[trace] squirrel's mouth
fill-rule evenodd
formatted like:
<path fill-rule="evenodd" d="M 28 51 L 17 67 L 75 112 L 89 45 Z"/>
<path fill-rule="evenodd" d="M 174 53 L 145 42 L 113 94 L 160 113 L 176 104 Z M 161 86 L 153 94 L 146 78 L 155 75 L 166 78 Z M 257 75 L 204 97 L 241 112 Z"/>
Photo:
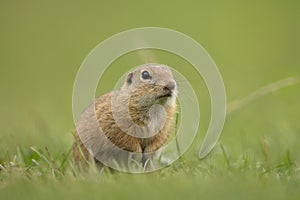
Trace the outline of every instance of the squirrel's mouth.
<path fill-rule="evenodd" d="M 174 92 L 173 92 L 176 86 L 174 82 L 170 82 L 165 86 L 164 86 L 163 90 L 162 95 L 158 96 L 157 99 L 161 99 L 168 98 L 173 96 Z"/>
<path fill-rule="evenodd" d="M 164 94 L 157 97 L 157 99 L 165 98 L 172 97 L 172 93 L 166 93 L 168 94 Z"/>

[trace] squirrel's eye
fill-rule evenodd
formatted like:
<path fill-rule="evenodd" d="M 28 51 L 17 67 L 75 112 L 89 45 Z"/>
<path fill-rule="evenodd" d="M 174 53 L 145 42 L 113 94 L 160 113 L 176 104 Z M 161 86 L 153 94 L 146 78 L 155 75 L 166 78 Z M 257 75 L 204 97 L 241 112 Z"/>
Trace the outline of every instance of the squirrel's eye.
<path fill-rule="evenodd" d="M 149 72 L 147 71 L 143 71 L 142 74 L 141 74 L 143 79 L 150 79 L 153 77 L 151 77 Z"/>

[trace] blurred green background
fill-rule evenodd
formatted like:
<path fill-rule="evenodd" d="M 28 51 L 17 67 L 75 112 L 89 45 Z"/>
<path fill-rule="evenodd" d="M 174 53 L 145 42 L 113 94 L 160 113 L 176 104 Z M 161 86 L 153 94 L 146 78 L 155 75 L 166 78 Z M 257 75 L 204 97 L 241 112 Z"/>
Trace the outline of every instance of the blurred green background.
<path fill-rule="evenodd" d="M 26 149 L 32 146 L 39 148 L 47 147 L 57 156 L 67 152 L 72 143 L 73 120 L 72 115 L 72 89 L 76 74 L 83 60 L 92 49 L 102 41 L 115 34 L 132 28 L 152 26 L 174 29 L 192 37 L 206 49 L 219 68 L 225 84 L 228 102 L 241 99 L 263 86 L 292 76 L 299 80 L 300 70 L 299 54 L 300 50 L 300 1 L 213 1 L 154 1 L 0 1 L 0 92 L 0 164 L 13 159 L 18 145 Z M 178 179 L 171 175 L 153 174 L 151 178 L 142 177 L 140 181 L 136 176 L 132 181 L 134 186 L 151 183 L 154 190 L 159 189 L 152 185 L 160 182 L 160 176 L 171 176 L 169 181 L 164 179 L 164 185 L 161 190 L 169 198 L 168 190 L 181 187 L 175 184 L 169 184 L 177 180 L 190 185 L 181 194 L 197 193 L 197 184 L 213 194 L 215 182 L 221 196 L 226 193 L 222 185 L 227 183 L 226 177 L 217 182 L 215 167 L 220 174 L 227 173 L 228 166 L 237 166 L 247 158 L 251 166 L 260 166 L 265 164 L 275 168 L 285 162 L 299 163 L 300 157 L 300 100 L 300 84 L 295 84 L 270 93 L 257 99 L 246 106 L 228 114 L 223 134 L 215 150 L 206 161 L 198 161 L 197 154 L 201 138 L 206 130 L 210 115 L 208 94 L 201 77 L 195 77 L 192 67 L 179 57 L 166 52 L 154 50 L 150 52 L 145 51 L 144 55 L 153 55 L 156 62 L 168 64 L 184 74 L 192 81 L 200 101 L 201 117 L 199 136 L 192 147 L 186 154 L 187 163 L 174 171 Z M 132 52 L 115 61 L 99 83 L 98 95 L 111 90 L 119 77 L 129 69 L 145 62 L 138 52 Z M 247 188 L 256 188 L 256 179 L 244 183 L 241 177 L 247 176 L 240 171 L 228 187 L 229 197 L 246 197 Z M 269 180 L 258 184 L 263 189 L 259 190 L 265 195 L 270 191 L 275 192 L 274 197 L 279 198 L 287 194 L 294 194 L 289 190 L 300 184 L 298 180 L 289 187 L 275 179 L 274 189 L 268 187 Z M 11 198 L 13 190 L 23 188 L 23 194 L 29 194 L 31 189 L 24 189 L 25 181 L 12 184 L 4 180 L 0 185 L 1 193 Z M 118 191 L 131 197 L 131 187 L 127 185 L 124 189 L 115 180 L 107 185 L 101 183 L 103 188 L 109 192 L 101 194 L 109 196 L 111 192 L 110 186 L 116 186 Z M 212 162 L 208 175 L 214 178 L 207 180 L 207 175 L 200 175 L 188 182 L 191 171 L 204 172 L 202 163 Z M 49 197 L 59 186 L 50 186 L 44 181 Z M 91 182 L 86 192 L 98 190 Z M 119 181 L 126 185 L 127 179 L 132 180 L 129 174 Z M 226 150 L 228 160 L 224 159 L 221 146 Z M 299 181 L 299 167 L 294 172 Z M 74 189 L 83 187 L 78 183 L 74 183 Z M 43 189 L 37 188 L 38 194 L 43 196 Z M 235 185 L 240 187 L 241 193 L 236 193 Z M 68 196 L 66 192 L 61 191 L 60 197 Z"/>

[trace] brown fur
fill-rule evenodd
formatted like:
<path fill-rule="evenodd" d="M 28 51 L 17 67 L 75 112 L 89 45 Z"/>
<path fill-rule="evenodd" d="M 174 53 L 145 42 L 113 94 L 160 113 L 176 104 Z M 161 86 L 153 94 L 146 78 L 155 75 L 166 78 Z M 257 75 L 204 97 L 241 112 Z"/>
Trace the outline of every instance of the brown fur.
<path fill-rule="evenodd" d="M 164 87 L 169 82 L 174 80 L 170 70 L 165 66 L 154 67 L 149 65 L 137 68 L 129 78 L 133 77 L 132 83 L 127 83 L 125 82 L 121 90 L 108 93 L 101 96 L 95 100 L 94 104 L 90 106 L 91 111 L 85 111 L 79 121 L 81 124 L 81 130 L 88 132 L 91 128 L 89 126 L 91 116 L 92 117 L 91 110 L 95 109 L 95 114 L 100 127 L 105 135 L 113 144 L 122 149 L 130 152 L 143 153 L 148 153 L 156 151 L 166 143 L 171 129 L 176 107 L 174 99 L 170 102 L 167 102 L 169 98 L 157 98 L 161 95 L 165 93 Z M 160 104 L 166 109 L 166 120 L 161 129 L 156 135 L 146 138 L 140 138 L 125 133 L 119 126 L 116 121 L 113 110 L 116 108 L 118 114 L 126 126 L 129 122 L 125 120 L 131 120 L 127 118 L 126 111 L 128 113 L 134 123 L 140 126 L 146 126 L 150 123 L 149 114 L 149 109 L 154 104 Z M 82 163 L 83 160 L 88 160 L 90 155 L 88 150 L 76 132 L 76 140 L 74 143 L 74 147 L 73 156 L 76 163 Z M 145 69 L 150 71 L 155 81 L 151 82 L 140 80 L 139 81 L 140 71 Z M 177 91 L 173 91 L 173 97 L 176 97 Z M 88 140 L 93 140 L 92 135 L 90 139 L 88 133 L 87 134 Z M 103 147 L 102 152 L 108 151 Z M 125 102 L 128 102 L 129 109 L 128 109 Z M 111 105 L 115 106 L 113 109 Z"/>

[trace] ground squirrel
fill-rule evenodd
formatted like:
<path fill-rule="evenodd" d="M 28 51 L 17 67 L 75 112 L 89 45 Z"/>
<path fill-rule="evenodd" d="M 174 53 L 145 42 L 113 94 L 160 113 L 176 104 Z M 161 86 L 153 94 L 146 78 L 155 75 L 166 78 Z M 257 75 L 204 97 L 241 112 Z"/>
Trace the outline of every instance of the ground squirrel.
<path fill-rule="evenodd" d="M 129 158 L 133 158 L 144 165 L 154 156 L 156 151 L 165 144 L 171 131 L 176 107 L 177 86 L 171 71 L 168 66 L 160 64 L 146 64 L 138 67 L 128 74 L 124 83 L 120 90 L 114 91 L 103 95 L 97 98 L 82 114 L 76 124 L 76 132 L 77 142 L 75 142 L 73 154 L 75 162 L 78 163 L 82 161 L 83 157 L 88 158 L 92 154 L 96 161 L 106 164 L 117 162 L 128 163 Z"/>

